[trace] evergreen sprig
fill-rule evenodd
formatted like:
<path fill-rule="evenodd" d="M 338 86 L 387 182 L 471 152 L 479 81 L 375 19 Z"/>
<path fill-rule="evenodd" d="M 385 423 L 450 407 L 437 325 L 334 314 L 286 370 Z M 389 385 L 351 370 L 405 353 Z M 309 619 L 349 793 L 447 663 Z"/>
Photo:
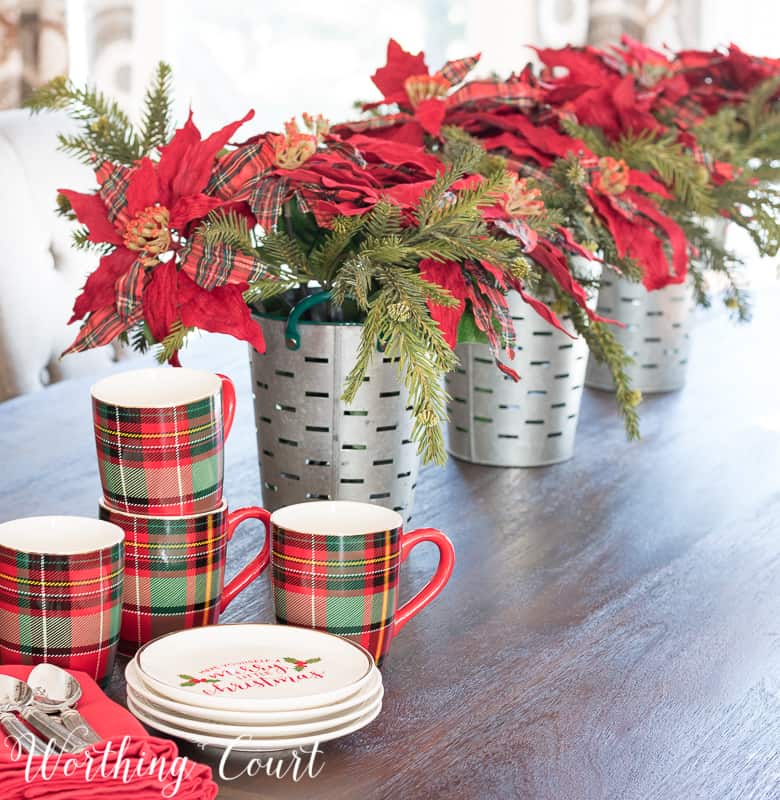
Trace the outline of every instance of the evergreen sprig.
<path fill-rule="evenodd" d="M 159 62 L 155 75 L 145 94 L 143 114 L 140 135 L 141 147 L 144 153 L 148 153 L 170 141 L 173 132 L 172 68 L 166 62 Z"/>
<path fill-rule="evenodd" d="M 637 408 L 642 398 L 641 392 L 633 388 L 626 369 L 634 362 L 619 342 L 608 325 L 590 319 L 586 313 L 570 296 L 559 292 L 558 299 L 565 307 L 577 332 L 583 337 L 588 346 L 592 357 L 609 368 L 615 387 L 616 404 L 623 419 L 628 440 L 636 440 L 640 438 L 639 416 Z"/>
<path fill-rule="evenodd" d="M 164 363 L 170 361 L 185 346 L 187 338 L 194 329 L 185 326 L 178 320 L 172 324 L 168 333 L 164 339 L 159 344 L 155 353 L 155 357 L 159 363 Z"/>
<path fill-rule="evenodd" d="M 58 76 L 34 91 L 24 104 L 35 114 L 45 110 L 63 110 L 79 124 L 79 133 L 58 135 L 59 147 L 91 167 L 106 160 L 126 165 L 132 164 L 168 140 L 172 126 L 171 117 L 172 101 L 171 68 L 161 61 L 151 85 L 145 96 L 141 129 L 136 129 L 118 103 L 93 87 L 78 87 L 65 76 Z"/>

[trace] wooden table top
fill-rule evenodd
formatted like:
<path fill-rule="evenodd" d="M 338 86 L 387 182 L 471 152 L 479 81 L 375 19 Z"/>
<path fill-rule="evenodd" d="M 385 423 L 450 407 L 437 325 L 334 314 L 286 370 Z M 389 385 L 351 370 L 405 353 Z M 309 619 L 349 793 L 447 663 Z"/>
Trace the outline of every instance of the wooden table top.
<path fill-rule="evenodd" d="M 383 668 L 386 691 L 383 713 L 366 730 L 323 746 L 320 776 L 296 783 L 263 775 L 223 782 L 220 798 L 477 798 L 667 800 L 767 800 L 780 797 L 780 379 L 777 351 L 780 296 L 774 291 L 759 304 L 753 326 L 734 327 L 717 314 L 701 319 L 695 334 L 688 385 L 683 392 L 648 398 L 642 406 L 643 442 L 627 444 L 608 394 L 585 393 L 575 458 L 568 463 L 534 470 L 493 469 L 456 462 L 422 472 L 413 521 L 445 530 L 454 541 L 458 560 L 453 578 L 443 594 L 401 632 Z M 66 382 L 0 406 L 0 448 L 3 464 L 0 519 L 43 513 L 95 514 L 99 487 L 90 422 L 89 380 Z M 227 450 L 226 494 L 233 507 L 259 502 L 260 495 L 248 371 L 243 349 L 228 348 L 212 363 L 232 375 L 238 387 L 239 409 Z M 273 621 L 269 582 L 264 576 L 232 605 L 224 621 Z M 435 569 L 435 549 L 426 543 L 413 551 L 402 572 L 401 597 L 409 596 Z M 228 571 L 232 574 L 257 546 L 260 529 L 248 522 L 237 533 Z M 122 698 L 121 663 L 109 692 Z"/>

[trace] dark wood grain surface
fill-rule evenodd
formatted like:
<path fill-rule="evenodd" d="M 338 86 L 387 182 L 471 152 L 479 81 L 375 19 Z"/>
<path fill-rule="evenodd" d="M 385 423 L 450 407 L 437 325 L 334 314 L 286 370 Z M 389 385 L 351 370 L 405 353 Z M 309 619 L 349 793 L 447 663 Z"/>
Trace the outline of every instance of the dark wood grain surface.
<path fill-rule="evenodd" d="M 529 798 L 533 800 L 767 800 L 780 797 L 780 366 L 777 343 L 780 297 L 775 292 L 762 299 L 751 327 L 735 327 L 717 315 L 698 321 L 687 388 L 680 393 L 649 398 L 642 404 L 644 441 L 627 445 L 609 395 L 589 391 L 584 399 L 575 459 L 565 464 L 534 470 L 491 469 L 452 461 L 443 469 L 427 468 L 419 484 L 414 522 L 445 529 L 455 543 L 459 563 L 445 593 L 400 633 L 383 669 L 386 691 L 383 714 L 364 731 L 323 746 L 321 775 L 295 783 L 263 776 L 225 782 L 219 797 L 238 798 Z M 0 406 L 0 519 L 43 513 L 95 514 L 99 488 L 90 426 L 89 381 L 62 384 Z M 227 494 L 233 507 L 260 501 L 248 373 L 242 349 L 226 348 L 211 361 L 236 379 L 241 404 L 227 450 Z M 237 600 L 224 619 L 272 621 L 271 597 L 266 576 Z M 434 569 L 435 549 L 427 544 L 414 550 L 402 574 L 402 595 L 409 596 Z M 249 522 L 237 534 L 230 561 L 234 572 L 255 548 L 261 532 Z M 123 689 L 118 670 L 110 691 L 121 698 Z"/>

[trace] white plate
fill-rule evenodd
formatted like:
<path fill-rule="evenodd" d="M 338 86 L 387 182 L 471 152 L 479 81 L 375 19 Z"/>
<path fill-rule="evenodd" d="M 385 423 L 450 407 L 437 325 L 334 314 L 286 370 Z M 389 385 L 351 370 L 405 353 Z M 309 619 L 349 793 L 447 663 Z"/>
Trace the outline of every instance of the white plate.
<path fill-rule="evenodd" d="M 164 696 L 193 705 L 218 709 L 263 711 L 292 710 L 323 706 L 343 700 L 364 686 L 372 676 L 374 660 L 366 650 L 350 641 L 328 633 L 306 628 L 273 624 L 221 624 L 188 629 L 164 635 L 142 646 L 136 655 L 135 661 L 145 683 Z"/>
<path fill-rule="evenodd" d="M 362 717 L 346 725 L 335 728 L 325 729 L 316 734 L 269 739 L 251 738 L 242 739 L 203 735 L 179 726 L 174 726 L 160 721 L 140 709 L 132 700 L 128 698 L 128 709 L 144 724 L 163 733 L 197 744 L 230 749 L 237 752 L 265 752 L 281 750 L 290 750 L 312 744 L 333 740 L 347 735 L 365 727 L 377 717 L 381 710 L 381 700 L 377 702 L 375 709 Z"/>
<path fill-rule="evenodd" d="M 133 659 L 126 665 L 125 676 L 127 686 L 145 702 L 174 715 L 181 719 L 189 718 L 200 722 L 211 721 L 221 724 L 250 725 L 275 725 L 288 723 L 311 722 L 347 711 L 364 702 L 382 689 L 381 673 L 374 667 L 371 676 L 366 684 L 354 694 L 337 703 L 310 709 L 285 711 L 257 712 L 238 710 L 217 710 L 179 702 L 158 694 L 150 687 L 143 682 L 143 678 Z"/>
<path fill-rule="evenodd" d="M 190 731 L 207 735 L 216 735 L 234 739 L 243 735 L 263 738 L 297 736 L 317 733 L 323 730 L 342 726 L 368 714 L 381 702 L 383 694 L 382 687 L 363 702 L 346 712 L 339 713 L 313 721 L 281 725 L 236 725 L 196 719 L 166 712 L 147 699 L 128 687 L 127 696 L 140 711 L 161 722 L 183 727 Z"/>

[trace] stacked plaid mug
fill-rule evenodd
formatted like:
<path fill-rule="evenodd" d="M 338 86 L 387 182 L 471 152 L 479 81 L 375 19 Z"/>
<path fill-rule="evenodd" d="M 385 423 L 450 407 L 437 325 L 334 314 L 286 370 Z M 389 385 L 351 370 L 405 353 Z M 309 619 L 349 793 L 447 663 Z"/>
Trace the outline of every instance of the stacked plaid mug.
<path fill-rule="evenodd" d="M 125 532 L 125 573 L 119 651 L 130 656 L 145 642 L 176 629 L 216 623 L 228 603 L 263 571 L 269 560 L 268 538 L 260 551 L 228 586 L 224 586 L 226 547 L 239 523 L 249 518 L 259 519 L 268 527 L 270 514 L 257 506 L 229 511 L 223 498 L 224 446 L 235 414 L 235 389 L 227 377 L 197 370 L 160 368 L 126 372 L 102 380 L 92 387 L 93 420 L 103 497 L 99 505 L 99 518 L 118 526 Z"/>

